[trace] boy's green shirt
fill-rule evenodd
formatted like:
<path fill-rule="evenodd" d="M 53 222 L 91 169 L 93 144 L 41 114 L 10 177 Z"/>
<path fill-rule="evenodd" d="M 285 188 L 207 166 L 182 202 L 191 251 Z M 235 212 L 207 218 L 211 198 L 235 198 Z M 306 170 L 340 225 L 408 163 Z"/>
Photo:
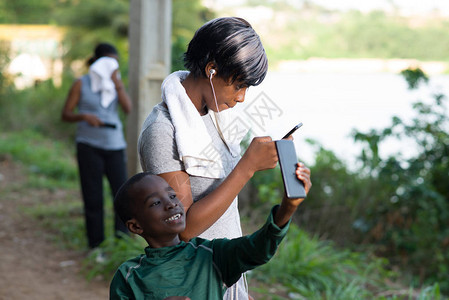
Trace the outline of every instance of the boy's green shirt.
<path fill-rule="evenodd" d="M 159 248 L 153 248 L 147 247 L 143 255 L 127 261 L 121 265 L 115 274 L 110 286 L 110 299 L 163 299 L 170 296 L 187 296 L 193 299 L 222 299 L 226 287 L 235 283 L 243 273 L 269 261 L 274 254 L 278 246 L 286 234 L 290 221 L 282 228 L 274 224 L 273 217 L 274 207 L 263 227 L 251 235 L 235 239 L 223 239 L 205 240 L 201 238 L 194 238 L 188 242 L 182 242 L 176 246 Z"/>

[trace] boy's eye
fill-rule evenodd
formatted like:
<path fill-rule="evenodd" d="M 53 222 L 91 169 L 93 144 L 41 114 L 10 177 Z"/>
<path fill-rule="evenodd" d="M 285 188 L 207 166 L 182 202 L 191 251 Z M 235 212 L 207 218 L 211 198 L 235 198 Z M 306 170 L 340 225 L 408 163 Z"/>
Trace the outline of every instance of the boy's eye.
<path fill-rule="evenodd" d="M 155 201 L 152 203 L 151 203 L 150 207 L 152 207 L 160 204 L 161 203 L 158 199 L 157 201 Z"/>
<path fill-rule="evenodd" d="M 176 198 L 176 194 L 173 194 L 169 196 L 171 200 L 172 199 L 175 199 Z"/>

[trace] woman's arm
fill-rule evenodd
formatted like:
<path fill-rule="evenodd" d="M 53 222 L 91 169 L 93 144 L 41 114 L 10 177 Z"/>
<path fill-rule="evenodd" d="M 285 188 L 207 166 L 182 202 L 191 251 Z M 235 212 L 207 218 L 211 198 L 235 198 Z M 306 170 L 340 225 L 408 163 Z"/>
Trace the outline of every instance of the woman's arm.
<path fill-rule="evenodd" d="M 254 139 L 235 168 L 217 188 L 206 196 L 193 203 L 190 184 L 189 175 L 184 171 L 177 171 L 160 174 L 176 192 L 178 197 L 182 202 L 185 208 L 186 214 L 186 229 L 181 235 L 182 240 L 188 240 L 202 233 L 217 221 L 224 213 L 232 203 L 234 199 L 254 174 L 257 171 L 273 168 L 277 165 L 277 154 L 275 144 L 270 137 L 260 137 Z"/>
<path fill-rule="evenodd" d="M 75 81 L 70 90 L 63 108 L 61 117 L 63 121 L 70 122 L 75 122 L 84 121 L 88 122 L 92 126 L 98 126 L 102 125 L 101 120 L 96 116 L 92 114 L 86 114 L 74 113 L 75 109 L 78 104 L 80 98 L 81 90 L 81 80 L 77 79 L 79 80 Z"/>
<path fill-rule="evenodd" d="M 115 88 L 117 92 L 118 96 L 118 100 L 120 105 L 125 113 L 128 114 L 131 112 L 132 108 L 132 103 L 124 87 L 124 85 L 120 78 L 119 79 L 117 75 L 118 73 L 118 69 L 112 73 L 112 74 L 111 78 L 115 84 Z"/>

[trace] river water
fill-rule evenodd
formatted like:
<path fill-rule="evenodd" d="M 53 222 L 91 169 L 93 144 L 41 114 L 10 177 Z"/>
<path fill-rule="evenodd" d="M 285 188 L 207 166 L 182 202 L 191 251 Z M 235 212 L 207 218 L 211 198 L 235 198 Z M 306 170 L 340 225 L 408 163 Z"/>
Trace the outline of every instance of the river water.
<path fill-rule="evenodd" d="M 417 90 L 412 91 L 408 90 L 406 82 L 401 75 L 389 73 L 309 73 L 287 72 L 269 72 L 263 83 L 256 87 L 252 87 L 248 90 L 246 100 L 243 104 L 237 105 L 238 109 L 247 112 L 253 110 L 259 103 L 259 120 L 254 119 L 251 126 L 255 135 L 268 135 L 275 139 L 279 139 L 295 125 L 299 122 L 303 122 L 304 126 L 294 134 L 296 150 L 300 159 L 309 164 L 313 163 L 316 148 L 305 142 L 306 138 L 316 140 L 326 148 L 332 150 L 340 158 L 350 164 L 354 163 L 361 150 L 361 146 L 355 143 L 350 135 L 353 129 L 365 132 L 371 129 L 381 129 L 390 125 L 392 116 L 396 115 L 404 120 L 409 120 L 415 115 L 411 105 L 418 100 L 429 101 L 432 92 L 442 92 L 448 95 L 449 83 L 449 75 L 436 75 L 431 77 L 428 85 L 423 85 Z M 405 155 L 413 155 L 413 149 L 407 141 L 387 141 L 381 148 L 381 156 L 399 152 Z"/>

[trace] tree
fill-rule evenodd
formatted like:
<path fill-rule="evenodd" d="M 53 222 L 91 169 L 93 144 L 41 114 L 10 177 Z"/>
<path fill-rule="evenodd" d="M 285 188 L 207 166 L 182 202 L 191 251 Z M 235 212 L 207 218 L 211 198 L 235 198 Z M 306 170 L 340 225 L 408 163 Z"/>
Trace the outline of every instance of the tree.
<path fill-rule="evenodd" d="M 449 119 L 446 105 L 447 99 L 443 94 L 434 94 L 430 104 L 423 101 L 415 103 L 413 107 L 417 114 L 411 121 L 406 122 L 397 117 L 393 118 L 391 126 L 379 131 L 372 130 L 368 133 L 354 132 L 355 140 L 365 145 L 361 157 L 365 172 L 371 181 L 370 189 L 374 196 L 369 199 L 369 205 L 363 220 L 370 228 L 367 240 L 375 244 L 379 253 L 390 258 L 393 264 L 399 264 L 414 271 L 423 280 L 440 281 L 441 288 L 445 291 L 449 291 L 449 284 L 447 280 L 449 276 L 449 141 Z M 412 140 L 416 146 L 416 154 L 409 158 L 404 158 L 400 154 L 392 155 L 384 159 L 379 156 L 378 151 L 382 141 L 391 137 Z M 416 88 L 420 82 L 427 82 L 425 74 L 420 69 L 409 69 L 403 72 L 411 88 Z"/>
<path fill-rule="evenodd" d="M 129 23 L 129 0 L 99 0 L 95 1 L 83 0 L 69 0 L 60 4 L 54 15 L 59 25 L 67 26 L 67 33 L 65 41 L 66 55 L 66 60 L 71 61 L 77 59 L 85 59 L 91 54 L 93 46 L 101 41 L 108 41 L 117 45 L 121 55 L 122 65 L 127 65 L 128 57 L 128 42 L 127 38 Z M 186 51 L 188 43 L 193 36 L 194 32 L 205 22 L 213 17 L 213 13 L 203 6 L 200 0 L 185 1 L 179 0 L 173 0 L 172 35 L 172 70 L 178 70 L 183 68 L 182 54 Z M 127 73 L 125 69 L 125 77 Z"/>
<path fill-rule="evenodd" d="M 14 23 L 19 24 L 49 24 L 53 22 L 52 16 L 52 12 L 54 7 L 54 0 L 16 0 L 12 1 L 8 0 L 0 0 L 0 23 L 6 24 L 10 24 Z"/>

